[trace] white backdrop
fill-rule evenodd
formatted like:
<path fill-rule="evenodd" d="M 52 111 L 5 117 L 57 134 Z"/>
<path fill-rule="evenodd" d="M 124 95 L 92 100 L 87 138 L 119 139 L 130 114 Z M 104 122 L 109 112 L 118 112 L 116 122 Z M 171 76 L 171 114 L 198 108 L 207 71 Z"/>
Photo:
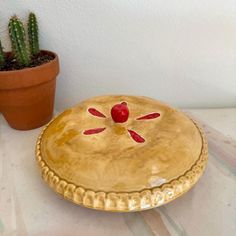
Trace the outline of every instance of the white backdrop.
<path fill-rule="evenodd" d="M 86 0 L 68 1 L 44 0 L 39 1 L 33 0 L 1 0 L 0 7 L 0 36 L 6 49 L 9 49 L 7 30 L 8 18 L 15 13 L 25 20 L 29 11 L 35 12 L 39 19 L 41 48 L 53 50 L 59 54 L 61 63 L 61 72 L 58 80 L 56 102 L 56 106 L 60 110 L 72 105 L 83 99 L 100 94 L 133 94 L 150 96 L 164 101 L 178 107 L 212 107 L 235 106 L 236 102 L 236 0 Z"/>

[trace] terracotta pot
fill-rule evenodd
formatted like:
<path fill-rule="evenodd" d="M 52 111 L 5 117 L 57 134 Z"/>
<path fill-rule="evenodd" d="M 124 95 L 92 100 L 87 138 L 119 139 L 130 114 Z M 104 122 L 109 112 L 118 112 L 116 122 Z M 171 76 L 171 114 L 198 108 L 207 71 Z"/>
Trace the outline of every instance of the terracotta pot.
<path fill-rule="evenodd" d="M 59 62 L 58 57 L 55 53 L 48 51 L 41 51 L 44 53 L 54 56 L 54 59 L 47 63 L 35 67 L 12 71 L 0 71 L 0 111 L 12 128 L 20 130 L 30 130 L 41 126 L 49 122 L 53 115 L 55 91 L 56 77 L 59 72 Z"/>

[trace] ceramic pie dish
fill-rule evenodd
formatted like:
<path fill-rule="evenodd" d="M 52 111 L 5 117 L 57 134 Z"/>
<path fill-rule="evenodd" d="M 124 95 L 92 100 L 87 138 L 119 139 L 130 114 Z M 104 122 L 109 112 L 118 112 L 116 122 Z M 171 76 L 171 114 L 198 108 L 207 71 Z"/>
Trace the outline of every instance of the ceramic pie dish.
<path fill-rule="evenodd" d="M 123 212 L 138 211 L 160 206 L 173 200 L 189 190 L 200 178 L 206 166 L 208 153 L 207 144 L 202 131 L 195 122 L 182 113 L 156 100 L 147 97 L 129 96 L 100 96 L 85 101 L 65 111 L 50 122 L 43 130 L 38 139 L 36 147 L 36 156 L 43 178 L 54 191 L 64 196 L 64 198 L 83 206 L 100 210 Z"/>

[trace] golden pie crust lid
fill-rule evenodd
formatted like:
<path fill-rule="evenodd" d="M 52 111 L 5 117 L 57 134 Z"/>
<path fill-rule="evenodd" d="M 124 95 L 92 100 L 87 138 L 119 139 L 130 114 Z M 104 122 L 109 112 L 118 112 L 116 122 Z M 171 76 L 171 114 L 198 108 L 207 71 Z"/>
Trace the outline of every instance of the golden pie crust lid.
<path fill-rule="evenodd" d="M 147 97 L 127 96 L 100 96 L 85 101 L 63 112 L 48 124 L 39 136 L 36 149 L 36 155 L 42 172 L 42 176 L 54 190 L 75 203 L 96 209 L 112 211 L 136 211 L 155 207 L 171 201 L 190 189 L 203 173 L 207 159 L 207 144 L 202 132 L 196 123 L 182 113 L 156 100 Z"/>

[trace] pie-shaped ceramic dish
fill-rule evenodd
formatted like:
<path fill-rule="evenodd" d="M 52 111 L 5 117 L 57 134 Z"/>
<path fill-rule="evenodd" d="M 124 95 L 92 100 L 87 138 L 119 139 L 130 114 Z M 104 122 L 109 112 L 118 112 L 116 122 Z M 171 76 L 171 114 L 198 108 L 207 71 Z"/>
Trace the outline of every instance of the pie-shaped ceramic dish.
<path fill-rule="evenodd" d="M 196 123 L 182 113 L 156 100 L 145 97 L 129 96 L 102 96 L 87 100 L 65 111 L 50 122 L 43 130 L 38 139 L 36 147 L 36 157 L 42 173 L 43 178 L 53 190 L 77 204 L 96 209 L 110 211 L 124 212 L 144 210 L 162 205 L 171 201 L 185 193 L 196 183 L 203 173 L 207 160 L 207 144 L 202 131 Z"/>

